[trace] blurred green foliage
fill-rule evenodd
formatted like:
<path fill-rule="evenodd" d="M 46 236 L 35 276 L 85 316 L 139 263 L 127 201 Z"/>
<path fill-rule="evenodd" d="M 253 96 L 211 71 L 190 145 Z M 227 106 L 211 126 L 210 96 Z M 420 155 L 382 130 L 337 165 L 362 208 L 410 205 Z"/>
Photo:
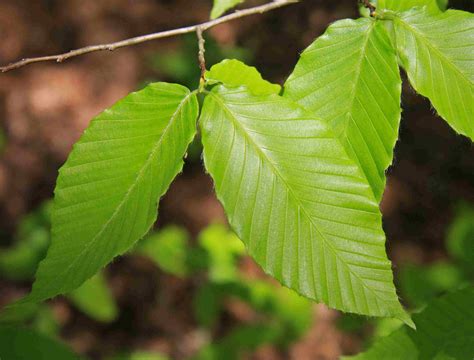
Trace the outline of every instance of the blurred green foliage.
<path fill-rule="evenodd" d="M 34 275 L 38 264 L 45 255 L 50 241 L 49 229 L 50 223 L 51 203 L 47 202 L 38 209 L 25 217 L 19 224 L 13 246 L 9 248 L 0 249 L 0 276 L 7 279 L 15 281 L 23 281 L 31 279 Z"/>
<path fill-rule="evenodd" d="M 87 281 L 80 287 L 67 295 L 67 296 L 77 308 L 90 317 L 98 321 L 106 323 L 114 321 L 118 316 L 119 311 L 114 299 L 107 284 L 103 274 L 100 272 Z"/>
<path fill-rule="evenodd" d="M 0 249 L 0 276 L 12 281 L 27 281 L 33 278 L 39 263 L 45 257 L 50 241 L 51 208 L 53 203 L 47 201 L 36 210 L 24 217 L 19 225 L 12 247 L 5 249 Z M 66 295 L 76 307 L 91 318 L 101 322 L 112 322 L 118 315 L 118 309 L 102 274 L 99 273 L 70 294 Z M 44 307 L 33 305 L 19 308 L 10 321 L 40 321 L 44 311 L 39 311 Z"/>
<path fill-rule="evenodd" d="M 178 278 L 201 277 L 205 279 L 193 294 L 194 315 L 197 322 L 208 334 L 209 342 L 196 354 L 195 359 L 239 359 L 242 354 L 265 344 L 273 344 L 281 348 L 286 348 L 306 332 L 312 321 L 312 307 L 310 302 L 290 290 L 263 280 L 249 279 L 238 269 L 246 248 L 235 234 L 222 224 L 213 224 L 204 229 L 197 237 L 195 242 L 185 230 L 176 226 L 169 226 L 159 231 L 153 232 L 139 242 L 129 256 L 146 256 L 163 271 Z M 0 275 L 12 281 L 31 281 L 39 263 L 45 255 L 50 241 L 50 216 L 51 204 L 47 202 L 22 220 L 11 248 L 0 250 Z M 115 321 L 119 315 L 119 309 L 101 271 L 66 297 L 77 309 L 96 321 L 107 323 Z M 20 307 L 11 319 L 1 319 L 8 322 L 19 322 L 28 324 L 29 330 L 22 328 L 9 328 L 16 333 L 26 334 L 20 336 L 22 342 L 35 341 L 41 342 L 41 346 L 47 346 L 60 333 L 60 327 L 47 303 Z M 254 321 L 238 323 L 224 335 L 218 336 L 215 332 L 222 318 L 226 316 L 227 306 L 229 300 L 239 301 L 247 306 L 254 315 Z M 145 360 L 162 360 L 167 358 L 161 354 L 144 352 L 132 352 L 115 356 L 110 359 Z M 51 351 L 59 351 L 63 347 L 51 344 Z M 55 356 L 47 352 L 52 360 Z"/>
<path fill-rule="evenodd" d="M 22 328 L 0 327 L 0 359 L 5 360 L 74 360 L 81 358 L 61 343 L 47 336 L 41 334 L 30 329 Z"/>
<path fill-rule="evenodd" d="M 6 136 L 3 130 L 1 128 L 0 131 L 0 153 L 2 152 L 4 147 L 5 147 L 6 143 Z"/>
<path fill-rule="evenodd" d="M 170 359 L 166 356 L 158 353 L 150 352 L 133 352 L 135 353 L 127 354 L 123 354 L 112 357 L 108 360 L 166 360 Z"/>
<path fill-rule="evenodd" d="M 195 359 L 203 360 L 212 359 L 239 359 L 243 352 L 250 351 L 264 344 L 272 344 L 285 348 L 305 333 L 312 323 L 312 307 L 310 301 L 301 297 L 291 290 L 277 285 L 273 285 L 263 280 L 250 280 L 244 277 L 238 268 L 239 260 L 245 253 L 245 247 L 235 234 L 224 225 L 214 224 L 206 228 L 198 235 L 197 246 L 192 246 L 189 235 L 182 229 L 172 226 L 150 235 L 139 243 L 136 249 L 136 253 L 147 256 L 151 259 L 164 271 L 179 277 L 201 270 L 205 271 L 207 281 L 201 284 L 193 296 L 195 318 L 200 325 L 211 333 L 218 325 L 220 318 L 224 314 L 226 302 L 231 299 L 237 300 L 247 304 L 256 315 L 256 323 L 238 325 L 223 337 L 211 341 L 196 355 Z M 176 255 L 176 263 L 169 261 Z M 199 257 L 201 261 L 195 261 Z"/>
<path fill-rule="evenodd" d="M 474 306 L 474 287 L 469 287 L 446 294 L 436 299 L 432 299 L 422 311 L 412 316 L 418 330 L 403 326 L 386 337 L 378 339 L 369 350 L 353 357 L 347 357 L 343 359 L 364 360 L 392 359 L 394 360 L 419 359 L 423 360 L 444 359 L 471 360 L 474 356 Z"/>
<path fill-rule="evenodd" d="M 188 252 L 189 234 L 184 230 L 175 226 L 170 226 L 158 232 L 154 232 L 138 243 L 135 251 L 139 254 L 147 256 L 158 266 L 164 271 L 179 277 L 184 277 L 188 275 L 190 271 L 188 260 Z"/>
<path fill-rule="evenodd" d="M 429 265 L 424 265 L 406 264 L 400 267 L 399 276 L 399 281 L 402 297 L 411 305 L 416 308 L 420 308 L 432 299 L 448 291 L 451 291 L 472 284 L 474 280 L 474 208 L 466 204 L 459 205 L 454 218 L 448 230 L 446 238 L 446 250 L 452 259 L 439 261 Z"/>

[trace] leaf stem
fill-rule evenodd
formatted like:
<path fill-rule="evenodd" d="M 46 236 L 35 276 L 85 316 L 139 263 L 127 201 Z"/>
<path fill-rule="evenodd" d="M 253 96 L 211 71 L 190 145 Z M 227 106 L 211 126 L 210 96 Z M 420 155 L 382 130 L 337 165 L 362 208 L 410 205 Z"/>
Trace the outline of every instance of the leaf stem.
<path fill-rule="evenodd" d="M 205 40 L 203 36 L 203 30 L 200 26 L 196 30 L 196 32 L 198 40 L 198 44 L 199 48 L 198 55 L 199 66 L 201 71 L 199 86 L 199 92 L 202 92 L 204 88 L 205 84 L 206 63 L 205 58 Z"/>
<path fill-rule="evenodd" d="M 371 0 L 359 0 L 363 5 L 365 8 L 369 9 L 370 15 L 371 17 L 375 17 L 376 15 L 376 7 L 369 1 Z"/>

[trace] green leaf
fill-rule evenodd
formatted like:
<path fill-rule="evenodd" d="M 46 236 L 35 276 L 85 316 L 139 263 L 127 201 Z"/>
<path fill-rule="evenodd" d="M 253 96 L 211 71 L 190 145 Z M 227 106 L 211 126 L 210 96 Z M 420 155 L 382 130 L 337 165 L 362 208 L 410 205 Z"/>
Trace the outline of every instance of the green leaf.
<path fill-rule="evenodd" d="M 106 323 L 114 321 L 118 315 L 118 309 L 116 303 L 112 294 L 102 273 L 100 272 L 67 295 L 78 309 L 90 317 L 98 321 Z"/>
<path fill-rule="evenodd" d="M 400 268 L 399 276 L 400 290 L 403 298 L 411 304 L 418 307 L 423 305 L 428 301 L 436 297 L 449 290 L 454 290 L 467 281 L 464 276 L 461 269 L 455 265 L 442 262 L 428 266 L 406 265 Z"/>
<path fill-rule="evenodd" d="M 77 360 L 81 358 L 62 344 L 48 337 L 27 329 L 6 327 L 0 327 L 0 359 L 5 360 L 29 360 L 33 359 L 38 360 Z"/>
<path fill-rule="evenodd" d="M 169 360 L 169 358 L 165 355 L 159 354 L 161 353 L 149 352 L 140 351 L 129 354 L 124 354 L 113 356 L 115 357 L 108 358 L 108 360 Z"/>
<path fill-rule="evenodd" d="M 181 171 L 183 163 L 182 159 L 196 131 L 195 123 L 198 111 L 196 95 L 180 85 L 156 83 L 128 96 L 94 119 L 71 153 L 66 163 L 62 168 L 57 182 L 52 220 L 52 241 L 45 260 L 40 264 L 31 294 L 23 299 L 22 303 L 40 301 L 75 289 L 115 257 L 125 252 L 139 239 L 145 235 L 156 220 L 158 199 L 164 194 L 173 178 Z"/>
<path fill-rule="evenodd" d="M 378 360 L 382 359 L 399 360 L 418 360 L 419 356 L 417 348 L 410 337 L 407 333 L 407 329 L 404 327 L 397 330 L 388 336 L 377 340 L 369 350 L 365 352 L 355 356 L 342 357 L 342 360 Z"/>
<path fill-rule="evenodd" d="M 214 181 L 217 194 L 237 235 L 244 241 L 250 253 L 267 273 L 271 274 L 285 285 L 308 297 L 323 302 L 336 309 L 369 315 L 398 317 L 409 321 L 396 296 L 390 263 L 385 254 L 385 237 L 382 230 L 380 212 L 364 177 L 325 124 L 292 102 L 276 95 L 254 97 L 245 88 L 229 89 L 218 85 L 206 97 L 200 119 L 204 149 L 204 162 Z"/>
<path fill-rule="evenodd" d="M 210 70 L 206 72 L 206 79 L 210 84 L 218 82 L 222 83 L 229 87 L 233 87 L 246 86 L 249 91 L 255 95 L 263 95 L 278 94 L 281 90 L 281 86 L 277 84 L 273 84 L 263 79 L 261 75 L 256 68 L 247 65 L 240 61 L 233 59 L 226 59 L 219 63 L 212 66 Z"/>
<path fill-rule="evenodd" d="M 341 20 L 330 26 L 324 35 L 317 39 L 302 55 L 300 60 L 285 85 L 284 96 L 294 100 L 320 118 L 329 123 L 351 158 L 358 163 L 370 184 L 376 200 L 380 201 L 385 185 L 385 171 L 393 160 L 393 149 L 398 137 L 398 131 L 401 111 L 400 107 L 401 81 L 395 52 L 383 23 L 364 18 L 357 20 Z"/>
<path fill-rule="evenodd" d="M 469 271 L 474 272 L 474 207 L 467 205 L 461 205 L 458 210 L 454 220 L 448 229 L 447 240 L 447 249 L 450 255 L 464 266 L 469 269 Z"/>
<path fill-rule="evenodd" d="M 212 281 L 219 282 L 223 282 L 235 280 L 238 276 L 237 257 L 245 253 L 245 248 L 242 243 L 236 235 L 221 224 L 215 224 L 208 227 L 199 234 L 199 238 L 198 240 L 201 247 L 207 251 L 209 263 L 209 277 Z"/>
<path fill-rule="evenodd" d="M 474 15 L 466 12 L 451 10 L 438 15 L 431 15 L 423 9 L 415 9 L 400 15 L 394 19 L 397 46 L 402 65 L 406 71 L 413 88 L 422 95 L 428 97 L 440 116 L 441 116 L 459 133 L 474 139 L 474 25 Z"/>
<path fill-rule="evenodd" d="M 151 234 L 140 242 L 136 249 L 137 253 L 148 257 L 153 260 L 158 267 L 167 272 L 176 276 L 185 277 L 189 271 L 187 262 L 189 241 L 189 235 L 185 230 L 175 226 L 170 226 L 155 233 Z"/>
<path fill-rule="evenodd" d="M 431 302 L 421 313 L 412 316 L 417 328 L 417 332 L 405 326 L 386 337 L 380 339 L 366 352 L 353 357 L 346 357 L 345 359 L 369 360 L 388 359 L 400 360 L 413 359 L 428 360 L 435 359 L 472 359 L 474 355 L 474 306 L 474 287 L 469 287 L 446 295 Z"/>
<path fill-rule="evenodd" d="M 231 330 L 226 336 L 215 343 L 208 345 L 201 349 L 197 355 L 191 358 L 194 360 L 218 360 L 222 359 L 231 360 L 236 360 L 248 358 L 249 353 L 266 344 L 273 344 L 280 335 L 280 329 L 274 325 L 250 324 L 252 325 L 241 325 Z"/>
<path fill-rule="evenodd" d="M 45 257 L 50 241 L 50 208 L 51 203 L 47 202 L 42 205 L 36 210 L 24 217 L 19 224 L 18 230 L 15 235 L 15 242 L 12 247 L 6 249 L 0 248 L 0 276 L 16 281 L 30 280 L 34 275 L 39 263 Z"/>
<path fill-rule="evenodd" d="M 401 12 L 409 10 L 415 7 L 422 7 L 426 6 L 428 11 L 433 12 L 440 12 L 440 5 L 437 0 L 377 0 L 377 9 L 386 9 Z"/>
<path fill-rule="evenodd" d="M 227 11 L 232 8 L 245 1 L 246 0 L 214 0 L 213 9 L 212 7 L 211 14 L 211 19 L 215 19 L 219 17 Z"/>

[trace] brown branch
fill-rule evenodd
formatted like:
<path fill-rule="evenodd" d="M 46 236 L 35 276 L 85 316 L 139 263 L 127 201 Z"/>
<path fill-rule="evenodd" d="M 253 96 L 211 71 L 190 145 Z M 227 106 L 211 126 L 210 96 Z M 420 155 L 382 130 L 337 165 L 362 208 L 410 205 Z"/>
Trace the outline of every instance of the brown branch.
<path fill-rule="evenodd" d="M 203 29 L 199 26 L 196 31 L 198 39 L 198 44 L 199 48 L 198 57 L 199 65 L 201 72 L 201 81 L 205 80 L 206 65 L 205 56 L 205 40 L 203 36 Z"/>
<path fill-rule="evenodd" d="M 369 9 L 371 18 L 372 17 L 374 17 L 376 12 L 376 7 L 369 1 L 371 0 L 360 0 L 360 1 L 363 5 L 365 8 Z"/>
<path fill-rule="evenodd" d="M 272 2 L 259 6 L 234 12 L 228 15 L 206 22 L 199 24 L 171 30 L 144 35 L 112 43 L 88 46 L 67 52 L 62 54 L 31 58 L 26 58 L 10 64 L 6 66 L 0 67 L 1 72 L 5 72 L 25 66 L 32 63 L 51 61 L 62 62 L 70 58 L 93 52 L 102 51 L 106 50 L 111 51 L 120 48 L 134 45 L 158 39 L 170 37 L 200 31 L 202 32 L 220 24 L 240 18 L 256 14 L 260 14 L 291 4 L 298 2 L 300 0 L 274 0 Z"/>

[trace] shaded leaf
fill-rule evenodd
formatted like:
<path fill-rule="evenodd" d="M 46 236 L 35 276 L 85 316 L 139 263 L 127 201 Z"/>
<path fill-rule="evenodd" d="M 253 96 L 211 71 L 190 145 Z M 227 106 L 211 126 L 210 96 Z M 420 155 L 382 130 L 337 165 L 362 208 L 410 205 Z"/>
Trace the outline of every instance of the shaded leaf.
<path fill-rule="evenodd" d="M 0 358 L 3 360 L 64 360 L 77 360 L 81 358 L 75 354 L 64 345 L 48 337 L 24 328 L 20 328 L 0 327 Z"/>
<path fill-rule="evenodd" d="M 406 71 L 413 88 L 422 95 L 428 97 L 440 116 L 441 116 L 459 133 L 474 139 L 474 15 L 466 12 L 450 10 L 438 15 L 431 15 L 425 10 L 419 8 L 399 15 L 394 21 L 397 46 L 402 65 Z"/>
<path fill-rule="evenodd" d="M 474 272 L 474 209 L 472 206 L 464 205 L 459 207 L 453 223 L 449 226 L 447 237 L 447 249 L 450 255 L 464 266 L 468 268 L 470 272 Z"/>
<path fill-rule="evenodd" d="M 401 267 L 399 275 L 400 290 L 403 297 L 412 305 L 418 307 L 423 305 L 434 298 L 448 291 L 457 289 L 461 285 L 467 282 L 461 270 L 456 266 L 452 264 L 440 262 L 427 267 L 412 265 L 406 265 Z"/>
<path fill-rule="evenodd" d="M 376 200 L 380 201 L 385 185 L 385 171 L 393 160 L 393 149 L 398 137 L 400 114 L 401 81 L 395 52 L 383 23 L 364 18 L 357 20 L 341 20 L 330 26 L 327 31 L 305 50 L 285 85 L 284 96 L 292 99 L 329 124 L 342 143 L 349 156 L 359 164 L 372 188 Z"/>
<path fill-rule="evenodd" d="M 118 309 L 114 298 L 102 273 L 100 272 L 88 280 L 78 288 L 69 293 L 68 296 L 76 307 L 91 318 L 101 322 L 112 322 L 118 317 Z"/>
<path fill-rule="evenodd" d="M 204 162 L 214 181 L 217 194 L 237 235 L 245 242 L 250 253 L 265 270 L 287 286 L 306 296 L 340 310 L 370 315 L 399 317 L 409 321 L 396 296 L 390 263 L 385 254 L 385 238 L 381 225 L 381 215 L 367 182 L 325 123 L 292 102 L 276 95 L 254 97 L 245 88 L 233 89 L 218 85 L 206 97 L 200 119 L 204 148 Z"/>
<path fill-rule="evenodd" d="M 382 359 L 397 360 L 415 360 L 419 359 L 419 356 L 417 348 L 410 337 L 407 333 L 407 328 L 404 327 L 397 330 L 388 336 L 377 340 L 373 346 L 367 351 L 358 355 L 349 357 L 343 357 L 342 360 L 378 360 Z"/>
<path fill-rule="evenodd" d="M 464 359 L 469 360 L 474 357 L 474 307 L 474 287 L 469 287 L 446 295 L 434 300 L 420 313 L 412 315 L 417 328 L 417 332 L 405 326 L 386 337 L 380 339 L 366 352 L 353 357 L 347 357 L 344 359 L 370 360 L 387 359 L 399 360 L 414 359 L 426 360 L 437 359 Z"/>

